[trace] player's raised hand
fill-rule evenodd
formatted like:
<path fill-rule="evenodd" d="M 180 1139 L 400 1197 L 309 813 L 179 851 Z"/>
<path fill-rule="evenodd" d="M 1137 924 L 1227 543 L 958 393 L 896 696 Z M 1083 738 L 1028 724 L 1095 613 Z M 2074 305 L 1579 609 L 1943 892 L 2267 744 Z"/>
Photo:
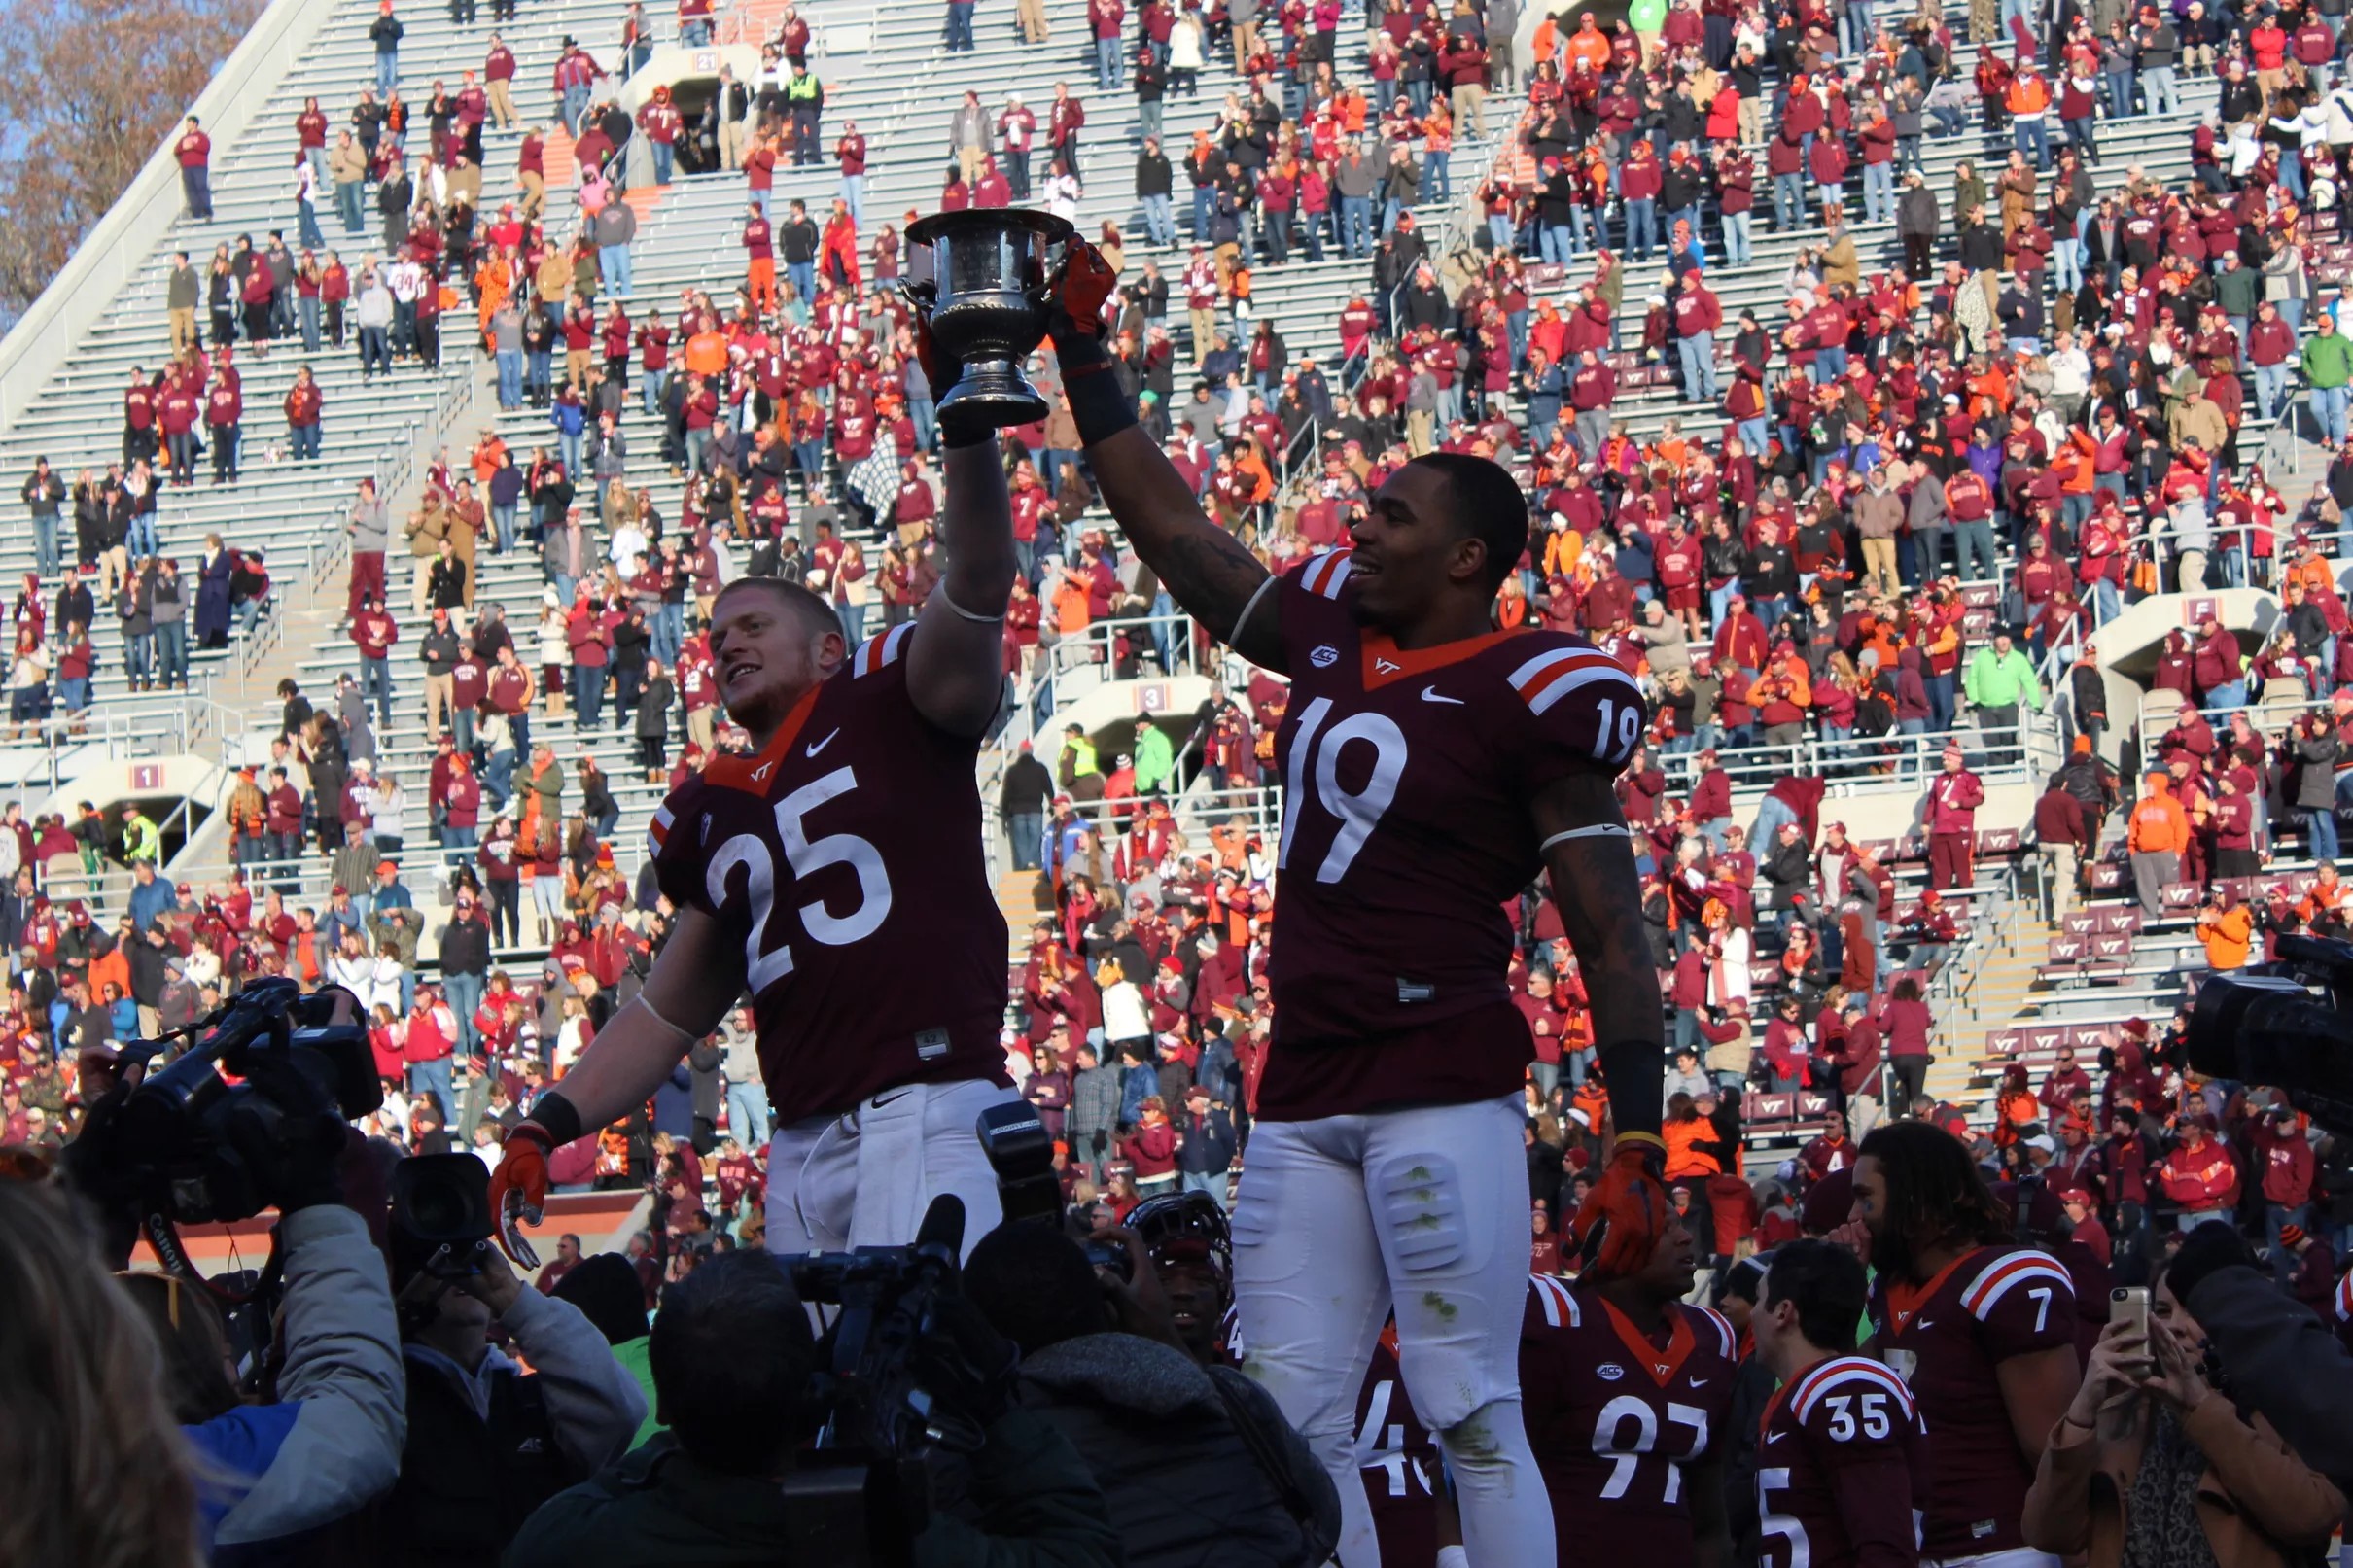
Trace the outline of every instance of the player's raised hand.
<path fill-rule="evenodd" d="M 1573 1230 L 1583 1266 L 1607 1276 L 1633 1273 L 1648 1260 L 1673 1214 L 1663 1178 L 1665 1144 L 1657 1135 L 1641 1132 L 1618 1133 L 1609 1159 L 1574 1219 Z"/>
<path fill-rule="evenodd" d="M 526 1267 L 537 1267 L 538 1258 L 519 1231 L 520 1222 L 538 1223 L 543 1216 L 549 1189 L 548 1159 L 554 1146 L 549 1134 L 534 1123 L 524 1122 L 507 1135 L 502 1158 L 491 1178 L 487 1199 L 502 1246 Z"/>
<path fill-rule="evenodd" d="M 1049 290 L 1048 336 L 1068 335 L 1076 332 L 1100 337 L 1104 329 L 1103 309 L 1116 285 L 1117 271 L 1095 245 L 1074 236 L 1066 243 L 1065 256 L 1056 280 Z"/>

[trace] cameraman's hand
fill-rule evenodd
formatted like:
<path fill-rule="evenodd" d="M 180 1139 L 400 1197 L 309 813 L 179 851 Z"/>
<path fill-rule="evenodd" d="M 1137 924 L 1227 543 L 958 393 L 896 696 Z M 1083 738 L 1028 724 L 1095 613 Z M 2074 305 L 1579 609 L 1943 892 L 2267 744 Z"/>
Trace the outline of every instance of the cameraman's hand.
<path fill-rule="evenodd" d="M 482 1302 L 491 1308 L 495 1316 L 503 1318 L 520 1295 L 523 1285 L 501 1251 L 492 1245 L 480 1248 L 481 1263 L 477 1272 L 467 1275 L 456 1282 L 457 1288 Z"/>
<path fill-rule="evenodd" d="M 1118 1240 L 1126 1247 L 1130 1261 L 1130 1277 L 1123 1282 L 1107 1270 L 1098 1270 L 1098 1277 L 1120 1331 L 1168 1343 L 1181 1350 L 1186 1349 L 1174 1324 L 1173 1315 L 1155 1269 L 1138 1234 L 1126 1228 L 1113 1228 L 1097 1233 L 1099 1238 Z"/>

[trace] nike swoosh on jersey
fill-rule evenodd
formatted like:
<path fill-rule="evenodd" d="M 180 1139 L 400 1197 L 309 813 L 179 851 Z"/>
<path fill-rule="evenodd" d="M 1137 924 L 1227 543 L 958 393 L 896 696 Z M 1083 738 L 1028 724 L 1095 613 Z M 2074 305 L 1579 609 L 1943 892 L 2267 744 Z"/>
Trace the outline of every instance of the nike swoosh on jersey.
<path fill-rule="evenodd" d="M 1426 686 L 1421 694 L 1422 700 L 1426 702 L 1460 706 L 1465 705 L 1462 699 L 1452 698 L 1438 693 L 1433 686 Z"/>
<path fill-rule="evenodd" d="M 840 732 L 838 727 L 822 740 L 808 745 L 803 755 L 810 758 L 814 758 L 830 744 L 831 740 L 837 737 Z"/>
<path fill-rule="evenodd" d="M 1786 1432 L 1775 1432 L 1767 1435 L 1763 1441 L 1769 1446 L 1777 1443 L 1783 1439 L 1787 1434 Z"/>
<path fill-rule="evenodd" d="M 1703 1386 L 1706 1383 L 1708 1379 L 1696 1377 L 1688 1379 L 1689 1386 L 1695 1388 Z"/>

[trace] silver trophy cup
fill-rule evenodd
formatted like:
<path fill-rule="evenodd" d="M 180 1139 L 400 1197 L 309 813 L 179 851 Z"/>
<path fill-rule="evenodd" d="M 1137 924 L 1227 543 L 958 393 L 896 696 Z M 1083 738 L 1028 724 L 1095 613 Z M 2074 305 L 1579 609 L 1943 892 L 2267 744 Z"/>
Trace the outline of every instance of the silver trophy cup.
<path fill-rule="evenodd" d="M 974 209 L 931 215 L 909 226 L 910 295 L 927 313 L 933 343 L 960 361 L 963 369 L 954 387 L 936 403 L 939 418 L 975 427 L 1005 428 L 1043 419 L 1049 404 L 1023 375 L 1023 364 L 1044 335 L 1048 313 L 1047 289 L 1057 262 L 1056 248 L 1074 235 L 1073 225 L 1058 216 L 1025 209 Z"/>

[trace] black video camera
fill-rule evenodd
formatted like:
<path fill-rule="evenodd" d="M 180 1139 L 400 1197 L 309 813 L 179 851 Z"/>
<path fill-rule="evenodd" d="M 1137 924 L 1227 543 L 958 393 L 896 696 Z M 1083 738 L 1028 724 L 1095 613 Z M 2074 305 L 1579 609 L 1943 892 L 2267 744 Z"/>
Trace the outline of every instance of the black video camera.
<path fill-rule="evenodd" d="M 849 1565 L 904 1563 L 913 1538 L 929 1523 L 935 1465 L 942 1454 L 977 1452 L 985 1437 L 981 1423 L 957 1406 L 955 1384 L 977 1382 L 990 1374 L 979 1368 L 941 1369 L 941 1347 L 954 1334 L 942 1316 L 942 1305 L 958 1295 L 964 1214 L 960 1200 L 946 1194 L 933 1201 L 912 1245 L 863 1247 L 848 1253 L 810 1254 L 787 1259 L 796 1293 L 805 1305 L 837 1308 L 820 1344 L 814 1403 L 824 1413 L 814 1448 L 800 1455 L 787 1487 L 809 1559 Z"/>
<path fill-rule="evenodd" d="M 477 1156 L 468 1153 L 404 1158 L 392 1170 L 387 1239 L 394 1288 L 398 1291 L 422 1274 L 447 1283 L 479 1272 L 494 1231 L 488 1198 L 489 1172 Z"/>
<path fill-rule="evenodd" d="M 136 1086 L 104 1125 L 102 1149 L 91 1150 L 107 1183 L 135 1193 L 149 1215 L 186 1224 L 243 1220 L 281 1201 L 271 1174 L 297 1146 L 332 1139 L 339 1150 L 343 1123 L 378 1109 L 382 1094 L 358 1001 L 347 992 L 334 987 L 304 996 L 292 979 L 269 977 L 253 981 L 214 1013 L 160 1040 L 131 1042 L 124 1057 L 146 1061 L 177 1037 L 196 1043 Z"/>
<path fill-rule="evenodd" d="M 2353 944 L 2339 939 L 2282 934 L 2276 941 L 2277 960 L 2241 970 L 2211 974 L 2201 981 L 2186 1033 L 2186 1060 L 2172 1063 L 2212 1078 L 2276 1087 L 2287 1093 L 2290 1102 L 2335 1132 L 2353 1135 Z"/>
<path fill-rule="evenodd" d="M 1001 1212 L 1007 1221 L 1024 1220 L 1059 1224 L 1063 1207 L 1060 1181 L 1052 1164 L 1054 1142 L 1036 1108 L 1025 1100 L 1008 1100 L 981 1111 L 974 1132 L 998 1180 Z"/>

